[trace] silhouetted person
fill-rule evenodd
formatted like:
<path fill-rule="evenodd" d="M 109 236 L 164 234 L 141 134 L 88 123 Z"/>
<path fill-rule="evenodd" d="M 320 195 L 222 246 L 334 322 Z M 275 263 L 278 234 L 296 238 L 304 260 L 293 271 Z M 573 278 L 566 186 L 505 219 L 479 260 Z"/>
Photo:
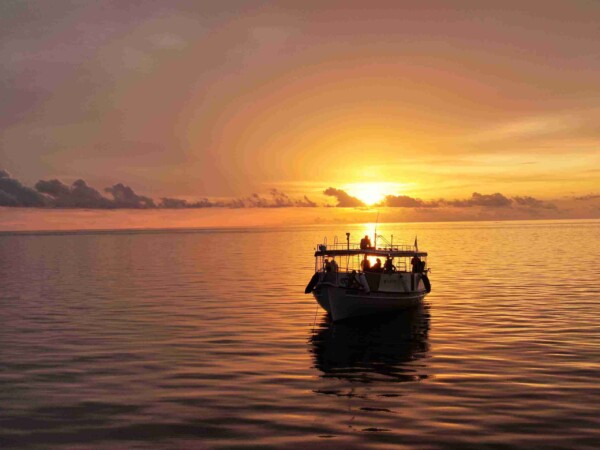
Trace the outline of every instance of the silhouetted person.
<path fill-rule="evenodd" d="M 366 272 L 370 270 L 371 268 L 370 262 L 366 254 L 361 262 L 361 268 L 363 272 Z"/>
<path fill-rule="evenodd" d="M 376 272 L 381 272 L 382 270 L 382 264 L 380 259 L 378 258 L 377 257 L 375 264 L 371 267 L 371 271 Z"/>
<path fill-rule="evenodd" d="M 358 289 L 362 286 L 361 285 L 357 278 L 357 274 L 356 270 L 353 270 L 348 281 L 348 287 L 354 289 Z"/>
<path fill-rule="evenodd" d="M 371 242 L 367 234 L 365 236 L 360 242 L 360 248 L 363 249 L 371 249 L 372 247 Z"/>
<path fill-rule="evenodd" d="M 334 272 L 338 272 L 339 268 L 339 267 L 335 259 L 332 259 L 330 263 L 331 269 Z"/>
<path fill-rule="evenodd" d="M 393 261 L 391 257 L 388 257 L 386 260 L 384 267 L 384 271 L 387 272 L 394 272 L 396 271 L 396 267 L 393 265 Z"/>
<path fill-rule="evenodd" d="M 324 268 L 326 272 L 331 272 L 332 270 L 332 266 L 328 259 L 326 258 L 324 261 Z"/>
<path fill-rule="evenodd" d="M 419 257 L 420 256 L 415 255 L 411 260 L 412 270 L 413 273 L 417 273 L 422 272 L 422 262 Z"/>

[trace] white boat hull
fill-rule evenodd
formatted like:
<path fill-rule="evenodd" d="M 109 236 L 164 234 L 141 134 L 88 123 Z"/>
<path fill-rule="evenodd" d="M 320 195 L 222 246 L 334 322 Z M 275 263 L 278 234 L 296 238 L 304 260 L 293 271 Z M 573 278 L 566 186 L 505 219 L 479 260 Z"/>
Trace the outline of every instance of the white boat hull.
<path fill-rule="evenodd" d="M 330 314 L 333 321 L 343 320 L 348 318 L 376 314 L 388 313 L 402 310 L 416 306 L 421 302 L 426 294 L 425 290 L 410 292 L 373 292 L 367 293 L 362 290 L 342 287 L 327 283 L 322 283 L 312 292 L 320 306 Z"/>

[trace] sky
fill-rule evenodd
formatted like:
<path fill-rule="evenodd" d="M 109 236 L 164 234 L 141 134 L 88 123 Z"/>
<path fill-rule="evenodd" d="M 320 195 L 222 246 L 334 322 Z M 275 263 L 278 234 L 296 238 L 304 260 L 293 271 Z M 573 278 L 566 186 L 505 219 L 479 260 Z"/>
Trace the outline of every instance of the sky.
<path fill-rule="evenodd" d="M 67 186 L 80 179 L 100 190 L 123 183 L 147 198 L 228 201 L 275 189 L 295 198 L 339 206 L 339 197 L 323 194 L 329 188 L 341 190 L 369 205 L 388 195 L 415 198 L 425 202 L 470 200 L 474 193 L 533 199 L 556 206 L 570 198 L 593 198 L 600 190 L 600 3 L 592 1 L 346 1 L 342 2 L 164 1 L 4 1 L 0 5 L 0 169 L 27 187 L 41 180 L 59 180 Z M 599 209 L 596 203 L 589 211 L 597 216 Z"/>

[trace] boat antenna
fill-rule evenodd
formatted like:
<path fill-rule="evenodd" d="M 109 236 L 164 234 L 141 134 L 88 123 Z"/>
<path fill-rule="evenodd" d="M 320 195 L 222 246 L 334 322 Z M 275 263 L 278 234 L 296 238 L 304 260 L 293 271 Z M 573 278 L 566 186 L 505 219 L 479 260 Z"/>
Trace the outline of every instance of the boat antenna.
<path fill-rule="evenodd" d="M 350 232 L 346 232 L 347 248 L 348 252 L 350 249 Z M 348 272 L 349 262 L 349 257 L 350 259 L 349 251 L 346 258 L 346 272 Z"/>
<path fill-rule="evenodd" d="M 377 228 L 379 216 L 379 209 L 377 212 L 377 216 L 376 221 L 374 235 L 374 248 L 377 249 Z"/>

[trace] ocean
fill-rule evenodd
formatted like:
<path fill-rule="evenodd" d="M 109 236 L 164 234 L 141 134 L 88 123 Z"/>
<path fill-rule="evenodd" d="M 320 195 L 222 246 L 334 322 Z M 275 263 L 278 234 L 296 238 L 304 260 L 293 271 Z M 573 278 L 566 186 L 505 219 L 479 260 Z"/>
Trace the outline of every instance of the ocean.
<path fill-rule="evenodd" d="M 323 238 L 344 240 L 347 231 L 356 239 L 373 231 L 374 225 L 325 225 L 273 228 L 0 233 L 0 448 L 391 448 L 445 449 L 450 448 L 541 448 L 596 449 L 600 447 L 600 220 L 583 221 L 551 221 L 379 224 L 377 232 L 411 245 L 418 234 L 419 249 L 428 251 L 432 290 L 420 307 L 398 314 L 332 324 L 304 288 L 314 272 L 314 248 Z"/>

